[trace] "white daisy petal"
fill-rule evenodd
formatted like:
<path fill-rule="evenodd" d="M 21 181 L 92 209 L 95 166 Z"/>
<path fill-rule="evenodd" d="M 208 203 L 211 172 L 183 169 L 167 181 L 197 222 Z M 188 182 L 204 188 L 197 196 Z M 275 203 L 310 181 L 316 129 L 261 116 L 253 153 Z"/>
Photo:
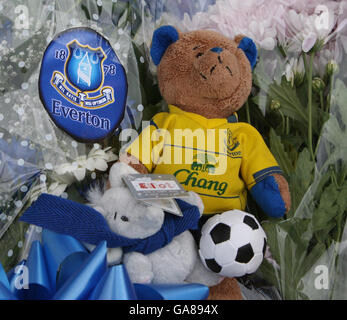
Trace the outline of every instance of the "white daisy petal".
<path fill-rule="evenodd" d="M 106 171 L 108 167 L 107 162 L 105 160 L 101 159 L 96 159 L 95 162 L 95 168 L 100 171 Z"/>

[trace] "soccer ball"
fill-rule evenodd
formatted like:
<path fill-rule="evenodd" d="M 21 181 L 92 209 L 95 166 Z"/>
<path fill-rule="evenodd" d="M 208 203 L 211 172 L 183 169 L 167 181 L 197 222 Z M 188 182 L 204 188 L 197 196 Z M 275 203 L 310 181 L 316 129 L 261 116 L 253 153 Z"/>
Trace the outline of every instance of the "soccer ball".
<path fill-rule="evenodd" d="M 256 272 L 263 260 L 267 243 L 267 238 L 263 229 L 253 215 L 237 210 L 233 210 L 221 214 L 215 215 L 206 222 L 202 229 L 202 234 L 199 247 L 199 253 L 202 261 L 206 268 L 222 276 L 231 278 L 234 277 L 239 277 Z"/>

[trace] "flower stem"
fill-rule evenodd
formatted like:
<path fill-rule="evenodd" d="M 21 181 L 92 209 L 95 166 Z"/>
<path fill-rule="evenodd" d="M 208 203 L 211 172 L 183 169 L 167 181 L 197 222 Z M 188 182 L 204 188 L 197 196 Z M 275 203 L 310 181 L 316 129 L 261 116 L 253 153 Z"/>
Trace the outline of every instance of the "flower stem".
<path fill-rule="evenodd" d="M 310 56 L 310 58 L 307 77 L 308 77 L 308 145 L 312 160 L 314 161 L 315 158 L 313 150 L 313 137 L 312 118 L 312 94 L 313 96 L 312 87 L 312 83 L 313 79 L 312 78 L 313 74 L 313 70 L 314 52 L 312 52 Z"/>
<path fill-rule="evenodd" d="M 250 111 L 249 103 L 247 99 L 246 104 L 246 111 L 247 121 L 250 125 L 251 124 Z"/>
<path fill-rule="evenodd" d="M 290 118 L 288 117 L 286 117 L 286 133 L 289 137 L 290 131 Z"/>
<path fill-rule="evenodd" d="M 324 99 L 323 92 L 322 90 L 320 93 L 320 102 L 322 110 L 325 111 Z"/>
<path fill-rule="evenodd" d="M 334 81 L 334 75 L 333 73 L 330 77 L 330 82 L 329 86 L 330 84 L 329 92 L 327 100 L 326 112 L 329 113 L 330 113 L 331 100 L 332 96 L 333 87 Z"/>
<path fill-rule="evenodd" d="M 280 115 L 281 115 L 282 121 L 282 132 L 283 136 L 285 134 L 286 124 L 285 117 L 282 111 L 280 110 L 278 110 Z"/>

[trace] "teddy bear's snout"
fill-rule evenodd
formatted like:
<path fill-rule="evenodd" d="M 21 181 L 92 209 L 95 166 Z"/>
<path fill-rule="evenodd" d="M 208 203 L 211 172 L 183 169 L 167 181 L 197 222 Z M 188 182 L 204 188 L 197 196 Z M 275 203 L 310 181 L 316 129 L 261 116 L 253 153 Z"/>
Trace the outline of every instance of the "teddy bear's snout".
<path fill-rule="evenodd" d="M 213 47 L 205 51 L 197 51 L 194 62 L 194 67 L 197 73 L 196 75 L 200 80 L 201 84 L 210 88 L 212 92 L 218 92 L 218 98 L 226 98 L 232 95 L 237 88 L 240 82 L 239 67 L 236 57 L 228 50 L 218 47 Z"/>
<path fill-rule="evenodd" d="M 219 54 L 222 52 L 223 52 L 223 48 L 219 47 L 215 47 L 210 50 L 213 52 L 215 52 Z"/>

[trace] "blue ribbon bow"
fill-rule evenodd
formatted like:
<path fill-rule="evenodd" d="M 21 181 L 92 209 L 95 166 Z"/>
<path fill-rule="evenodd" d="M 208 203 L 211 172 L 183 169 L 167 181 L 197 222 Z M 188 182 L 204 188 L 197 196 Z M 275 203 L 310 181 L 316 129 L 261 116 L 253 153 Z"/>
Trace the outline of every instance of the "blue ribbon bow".
<path fill-rule="evenodd" d="M 171 285 L 154 285 L 132 284 L 130 280 L 124 265 L 118 265 L 107 268 L 107 252 L 106 241 L 102 242 L 89 254 L 77 240 L 70 236 L 58 234 L 48 230 L 43 230 L 42 239 L 42 244 L 38 241 L 33 242 L 27 261 L 23 261 L 6 275 L 0 263 L 0 300 L 30 299 L 79 300 L 164 300 L 201 300 L 206 299 L 209 293 L 208 287 L 199 284 Z M 28 275 L 27 284 L 24 274 Z"/>

